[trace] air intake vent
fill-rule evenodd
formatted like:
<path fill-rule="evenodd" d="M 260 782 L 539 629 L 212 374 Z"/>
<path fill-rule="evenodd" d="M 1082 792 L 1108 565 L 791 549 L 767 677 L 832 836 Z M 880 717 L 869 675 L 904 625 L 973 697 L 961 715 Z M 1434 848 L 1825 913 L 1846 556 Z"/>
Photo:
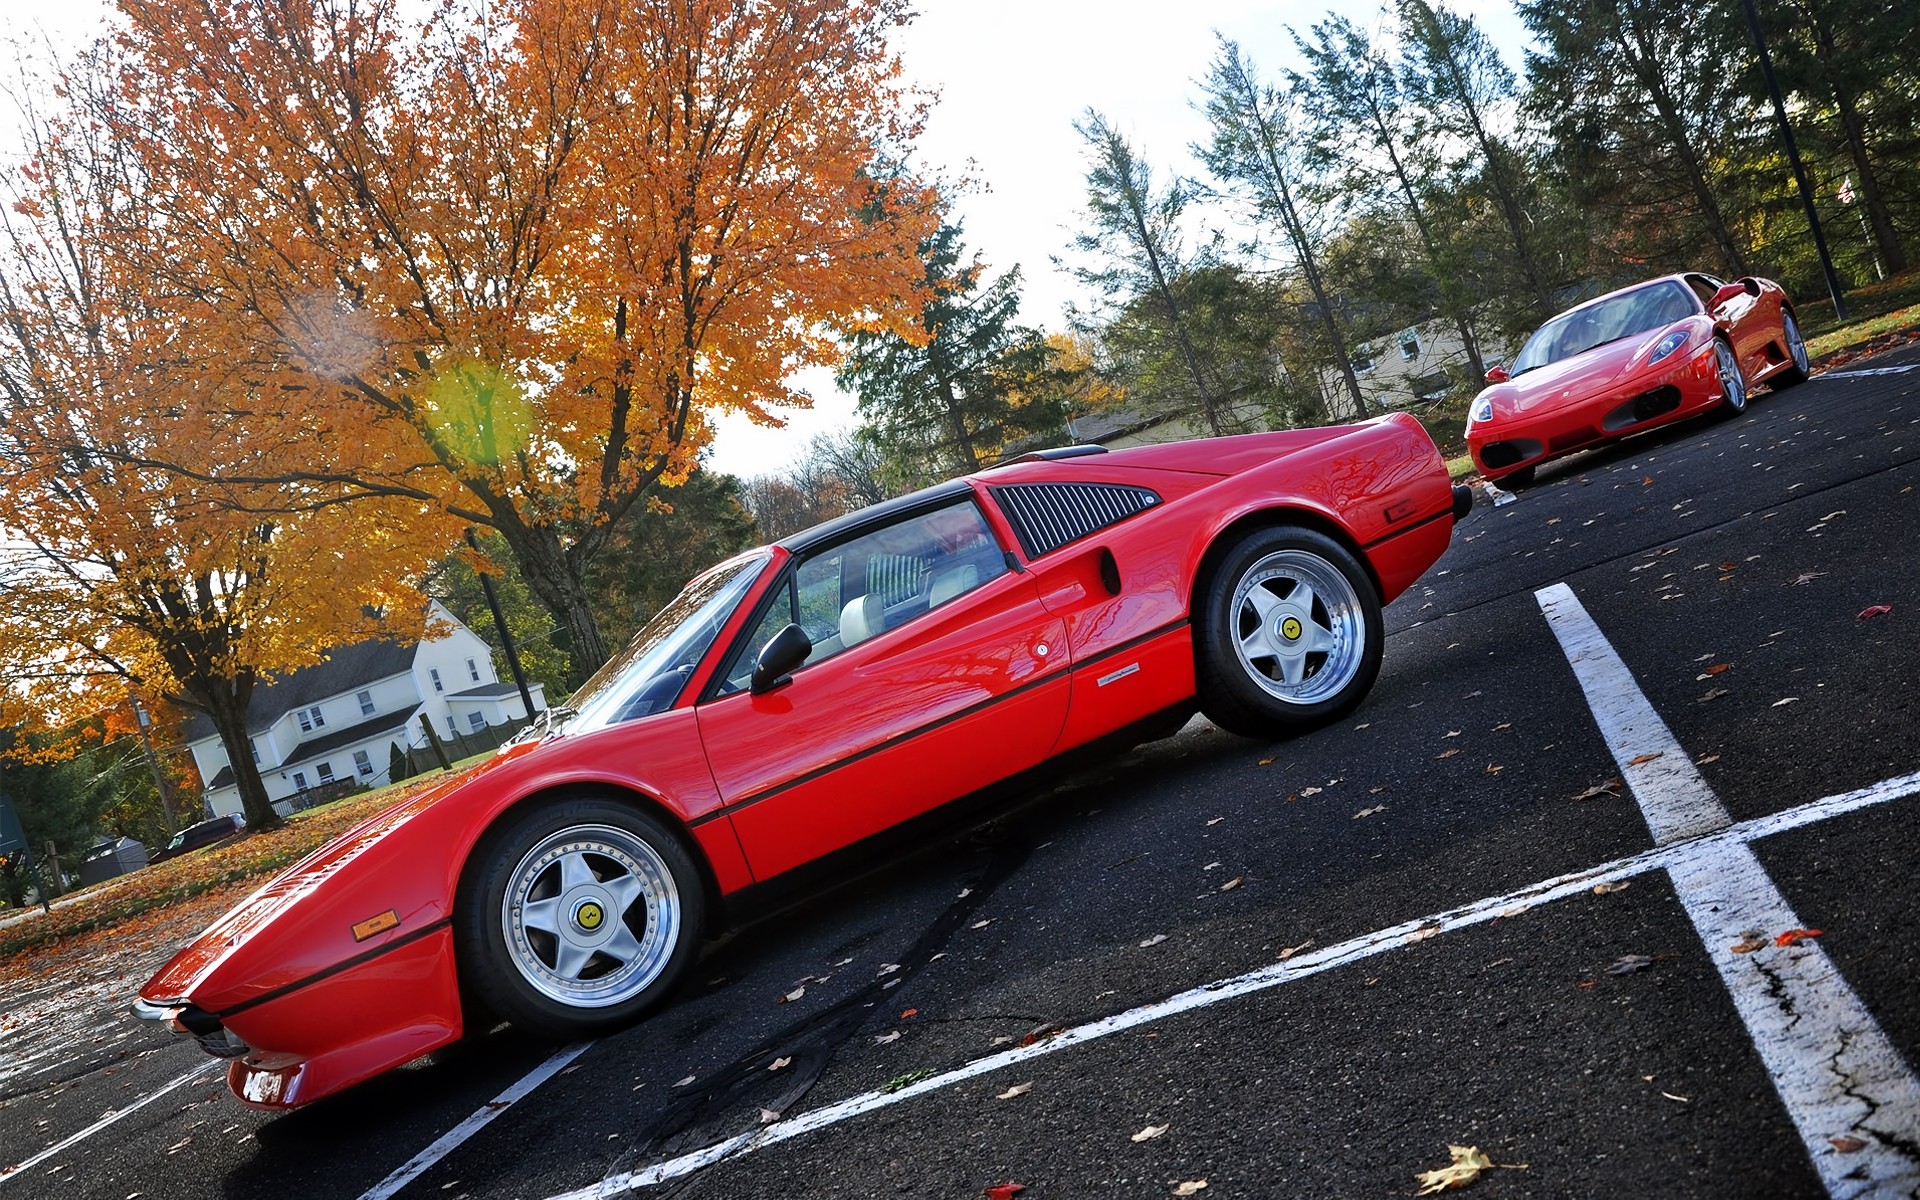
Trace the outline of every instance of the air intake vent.
<path fill-rule="evenodd" d="M 1149 489 L 1122 485 L 1073 483 L 1067 484 L 1023 484 L 995 487 L 990 490 L 1006 514 L 1029 560 L 1113 525 L 1160 503 L 1160 497 Z"/>

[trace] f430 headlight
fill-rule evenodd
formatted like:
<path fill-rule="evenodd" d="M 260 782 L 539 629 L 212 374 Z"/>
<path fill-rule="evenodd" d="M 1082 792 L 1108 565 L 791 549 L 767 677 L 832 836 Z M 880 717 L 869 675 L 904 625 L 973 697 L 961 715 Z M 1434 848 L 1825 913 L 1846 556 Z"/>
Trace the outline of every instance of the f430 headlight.
<path fill-rule="evenodd" d="M 1470 414 L 1470 419 L 1475 423 L 1481 423 L 1490 422 L 1493 418 L 1493 402 L 1489 399 L 1480 399 L 1474 405 Z"/>
<path fill-rule="evenodd" d="M 1666 335 L 1657 343 L 1648 360 L 1649 365 L 1659 362 L 1681 348 L 1689 340 L 1684 330 L 1674 330 Z"/>

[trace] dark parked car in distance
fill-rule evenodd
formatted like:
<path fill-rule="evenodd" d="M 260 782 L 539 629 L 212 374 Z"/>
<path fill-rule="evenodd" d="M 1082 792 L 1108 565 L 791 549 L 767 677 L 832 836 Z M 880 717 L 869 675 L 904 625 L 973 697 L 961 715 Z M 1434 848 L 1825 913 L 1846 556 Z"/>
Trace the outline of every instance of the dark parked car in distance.
<path fill-rule="evenodd" d="M 207 847 L 237 836 L 246 830 L 246 822 L 241 814 L 230 814 L 212 818 L 187 827 L 175 833 L 166 846 L 151 856 L 149 862 L 157 862 Z"/>

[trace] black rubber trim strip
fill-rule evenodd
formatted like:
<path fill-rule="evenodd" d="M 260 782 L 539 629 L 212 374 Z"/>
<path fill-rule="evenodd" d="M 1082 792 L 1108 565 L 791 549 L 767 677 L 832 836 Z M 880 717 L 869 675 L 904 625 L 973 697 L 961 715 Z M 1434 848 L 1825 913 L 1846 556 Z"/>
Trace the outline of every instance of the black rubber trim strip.
<path fill-rule="evenodd" d="M 407 946 L 451 925 L 451 916 L 442 918 L 373 949 L 354 955 L 303 979 L 284 985 L 241 1002 L 214 1015 L 223 1019 L 284 997 L 296 991 L 364 964 L 390 952 Z"/>
<path fill-rule="evenodd" d="M 1370 551 L 1396 538 L 1444 518 L 1452 519 L 1451 500 L 1448 507 L 1412 524 L 1395 530 L 1362 546 L 1363 551 Z"/>
<path fill-rule="evenodd" d="M 1183 618 L 1174 623 L 1130 640 L 1081 662 L 1059 668 L 998 696 L 989 698 L 918 728 L 902 733 L 848 757 L 819 768 L 718 809 L 689 824 L 689 827 L 740 811 L 840 769 L 974 715 L 992 706 L 1015 698 L 1049 683 L 1132 650 L 1149 641 L 1186 626 L 1189 622 Z"/>

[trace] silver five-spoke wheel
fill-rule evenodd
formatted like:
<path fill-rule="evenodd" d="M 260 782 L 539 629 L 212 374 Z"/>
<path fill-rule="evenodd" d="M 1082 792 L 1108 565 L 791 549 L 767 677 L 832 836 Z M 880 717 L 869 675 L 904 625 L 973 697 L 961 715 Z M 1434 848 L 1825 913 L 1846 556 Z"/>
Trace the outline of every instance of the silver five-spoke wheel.
<path fill-rule="evenodd" d="M 1365 622 L 1355 588 L 1329 561 L 1302 550 L 1281 550 L 1258 561 L 1240 579 L 1234 594 L 1236 652 L 1250 679 L 1279 700 L 1295 704 L 1314 704 L 1334 694 L 1351 681 L 1361 662 Z"/>
<path fill-rule="evenodd" d="M 1377 586 L 1356 553 L 1323 533 L 1290 525 L 1250 529 L 1220 551 L 1194 601 L 1194 634 L 1198 691 L 1202 709 L 1217 726 L 1248 736 L 1270 737 L 1308 728 L 1343 715 L 1361 702 L 1377 675 L 1384 641 Z"/>
<path fill-rule="evenodd" d="M 468 997 L 525 1029 L 561 1037 L 593 1036 L 631 1022 L 667 996 L 695 959 L 704 927 L 704 880 L 683 837 L 657 816 L 623 799 L 584 796 L 532 803 L 505 815 L 474 849 L 464 870 L 455 913 L 456 953 Z"/>
<path fill-rule="evenodd" d="M 1732 347 L 1726 341 L 1716 339 L 1714 344 L 1717 372 L 1723 392 L 1722 402 L 1726 412 L 1738 413 L 1744 410 L 1748 398 L 1747 388 Z"/>
<path fill-rule="evenodd" d="M 659 977 L 678 939 L 681 900 L 674 880 L 659 852 L 625 831 L 601 824 L 561 830 L 534 846 L 511 871 L 500 914 L 510 962 L 535 989 L 560 1002 L 585 1007 L 606 1007 L 631 997 Z"/>

